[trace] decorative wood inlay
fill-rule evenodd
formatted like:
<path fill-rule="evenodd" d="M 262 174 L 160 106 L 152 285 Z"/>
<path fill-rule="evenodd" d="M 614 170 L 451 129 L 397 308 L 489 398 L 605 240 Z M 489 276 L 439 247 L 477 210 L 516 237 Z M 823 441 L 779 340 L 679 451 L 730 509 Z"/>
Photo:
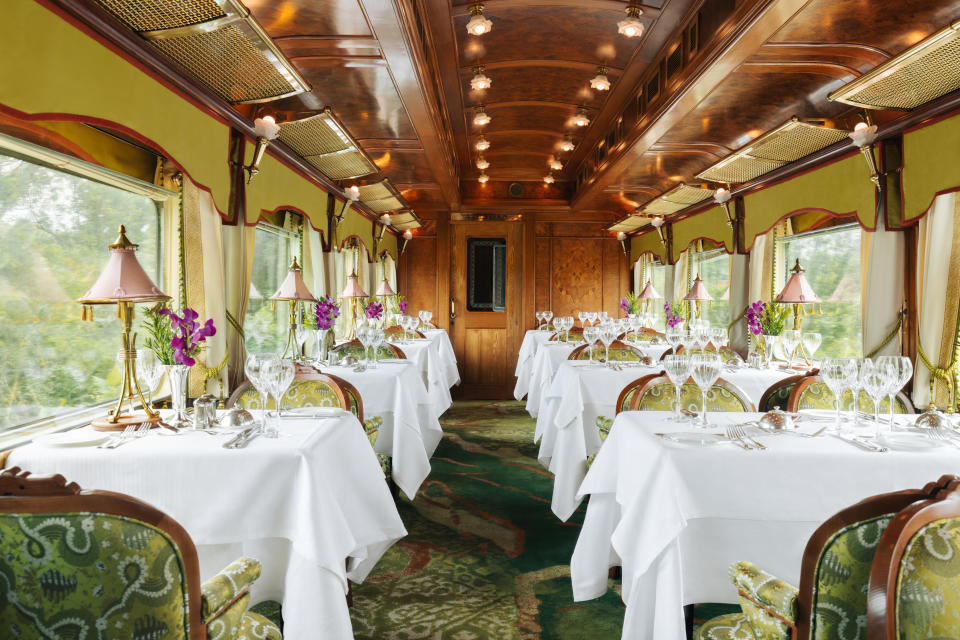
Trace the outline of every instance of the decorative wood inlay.
<path fill-rule="evenodd" d="M 584 8 L 594 11 L 606 11 L 619 14 L 623 14 L 627 3 L 620 0 L 492 0 L 485 0 L 486 13 L 493 15 L 499 10 L 510 9 L 524 9 L 538 7 L 552 8 L 569 7 Z M 637 3 L 642 8 L 644 17 L 654 19 L 660 15 L 662 9 L 658 7 Z M 454 8 L 453 15 L 457 17 L 469 16 L 469 4 L 460 4 Z"/>

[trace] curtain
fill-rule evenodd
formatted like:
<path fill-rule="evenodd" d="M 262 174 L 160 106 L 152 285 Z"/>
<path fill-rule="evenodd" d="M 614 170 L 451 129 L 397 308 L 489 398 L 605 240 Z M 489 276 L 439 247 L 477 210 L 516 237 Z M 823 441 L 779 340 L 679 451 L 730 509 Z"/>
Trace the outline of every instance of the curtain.
<path fill-rule="evenodd" d="M 749 281 L 748 304 L 760 300 L 767 301 L 771 300 L 772 279 L 773 233 L 769 232 L 756 237 L 752 248 L 749 254 Z"/>
<path fill-rule="evenodd" d="M 861 317 L 863 354 L 867 356 L 882 355 L 900 355 L 901 343 L 899 330 L 904 299 L 904 283 L 905 241 L 903 232 L 885 230 L 884 216 L 878 216 L 876 232 L 861 233 Z"/>
<path fill-rule="evenodd" d="M 663 293 L 670 299 L 672 305 L 672 300 L 682 300 L 689 293 L 691 275 L 689 275 L 690 267 L 689 269 L 690 251 L 685 249 L 680 255 L 674 265 L 674 285 L 672 291 Z"/>
<path fill-rule="evenodd" d="M 397 275 L 396 262 L 390 254 L 386 255 L 383 263 L 385 271 L 385 275 L 391 287 L 394 291 L 398 291 L 397 286 Z"/>
<path fill-rule="evenodd" d="M 729 346 L 740 354 L 746 354 L 748 347 L 747 329 L 746 322 L 743 316 L 746 308 L 749 303 L 751 264 L 750 256 L 733 254 L 730 258 L 730 284 L 728 296 L 729 324 Z"/>
<path fill-rule="evenodd" d="M 307 287 L 316 298 L 320 298 L 329 292 L 326 273 L 326 257 L 323 249 L 321 233 L 305 222 L 303 230 L 302 276 Z"/>
<path fill-rule="evenodd" d="M 951 397 L 951 389 L 957 380 L 957 317 L 960 294 L 960 226 L 957 221 L 960 211 L 955 193 L 940 195 L 935 199 L 927 216 L 919 222 L 918 233 L 917 281 L 919 318 L 918 343 L 918 356 L 913 391 L 913 403 L 922 409 L 933 402 L 940 408 L 956 406 L 956 397 Z"/>
<path fill-rule="evenodd" d="M 239 224 L 232 226 L 222 226 L 222 253 L 224 258 L 226 319 L 228 324 L 225 328 L 229 353 L 229 388 L 234 389 L 245 380 L 244 362 L 246 358 L 245 337 L 243 328 L 250 294 L 256 233 L 256 227 Z"/>

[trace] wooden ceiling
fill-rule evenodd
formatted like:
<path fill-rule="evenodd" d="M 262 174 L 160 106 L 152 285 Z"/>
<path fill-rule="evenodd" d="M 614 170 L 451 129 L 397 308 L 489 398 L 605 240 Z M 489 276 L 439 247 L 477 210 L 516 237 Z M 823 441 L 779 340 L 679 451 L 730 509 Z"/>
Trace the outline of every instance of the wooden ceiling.
<path fill-rule="evenodd" d="M 859 116 L 849 107 L 827 101 L 827 94 L 960 16 L 960 0 L 647 0 L 642 6 L 645 29 L 641 38 L 628 38 L 616 32 L 628 3 L 623 0 L 486 0 L 484 13 L 494 24 L 491 32 L 479 37 L 466 34 L 471 2 L 464 0 L 246 0 L 245 4 L 312 87 L 312 92 L 258 106 L 258 113 L 277 111 L 305 116 L 329 106 L 418 212 L 588 212 L 615 219 L 682 181 L 696 184 L 695 174 L 790 117 L 823 119 L 833 126 L 851 128 Z M 479 184 L 474 144 L 481 131 L 490 142 L 488 183 Z M 611 91 L 591 91 L 589 82 L 602 64 L 608 68 Z M 493 86 L 485 91 L 470 90 L 475 65 L 482 65 Z M 552 186 L 542 182 L 553 156 L 565 164 Z M 492 121 L 482 128 L 473 124 L 475 109 L 483 104 Z M 591 124 L 578 128 L 569 121 L 580 107 L 585 107 Z M 569 132 L 577 148 L 564 154 L 557 146 Z"/>

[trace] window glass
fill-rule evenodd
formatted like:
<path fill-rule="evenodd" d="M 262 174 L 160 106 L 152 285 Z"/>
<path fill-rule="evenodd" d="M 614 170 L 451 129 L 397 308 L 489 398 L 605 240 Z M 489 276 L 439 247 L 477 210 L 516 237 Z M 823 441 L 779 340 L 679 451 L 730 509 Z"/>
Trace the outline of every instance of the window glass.
<path fill-rule="evenodd" d="M 860 258 L 861 228 L 855 224 L 801 234 L 776 238 L 777 265 L 776 292 L 780 291 L 791 274 L 790 272 L 798 258 L 805 271 L 805 277 L 822 302 L 822 315 L 816 312 L 802 317 L 802 328 L 807 331 L 819 332 L 824 340 L 815 357 L 859 357 L 862 353 L 861 333 Z M 788 326 L 792 328 L 793 319 L 791 314 Z"/>
<path fill-rule="evenodd" d="M 94 306 L 94 322 L 80 321 L 81 306 L 74 301 L 85 293 L 100 274 L 108 258 L 107 246 L 116 240 L 118 227 L 125 224 L 129 239 L 140 246 L 136 257 L 156 285 L 166 291 L 162 280 L 161 209 L 152 199 L 6 155 L 0 155 L 0 327 L 0 430 L 59 415 L 113 400 L 119 395 L 120 371 L 116 366 L 122 331 L 113 306 Z"/>
<path fill-rule="evenodd" d="M 467 290 L 468 294 L 467 307 L 469 311 L 505 311 L 505 279 L 506 245 L 504 238 L 468 238 L 467 243 L 468 259 Z"/>
<path fill-rule="evenodd" d="M 701 307 L 701 317 L 709 321 L 712 327 L 719 328 L 726 328 L 729 324 L 730 257 L 723 249 L 695 254 L 692 273 L 695 278 L 698 272 L 708 292 L 713 298 L 713 302 L 702 302 Z"/>
<path fill-rule="evenodd" d="M 280 353 L 285 346 L 289 324 L 289 303 L 279 301 L 272 305 L 270 298 L 278 289 L 299 249 L 299 234 L 271 226 L 259 225 L 255 233 L 254 258 L 249 300 L 244 325 L 245 341 L 248 352 L 261 354 L 268 353 Z"/>

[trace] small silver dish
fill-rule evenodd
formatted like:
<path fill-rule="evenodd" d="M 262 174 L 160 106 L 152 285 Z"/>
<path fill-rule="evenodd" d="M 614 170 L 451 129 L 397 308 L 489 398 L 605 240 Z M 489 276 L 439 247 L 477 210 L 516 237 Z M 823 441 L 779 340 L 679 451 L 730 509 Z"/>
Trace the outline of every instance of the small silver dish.
<path fill-rule="evenodd" d="M 358 364 L 359 360 L 354 356 L 348 356 L 342 359 L 341 364 L 345 366 L 350 366 Z"/>
<path fill-rule="evenodd" d="M 797 426 L 792 416 L 782 410 L 777 406 L 760 417 L 759 422 L 762 428 L 772 431 L 782 431 L 795 430 Z"/>
<path fill-rule="evenodd" d="M 225 412 L 220 418 L 220 427 L 224 429 L 235 430 L 243 429 L 253 425 L 256 421 L 251 412 L 245 409 L 238 407 L 233 407 Z"/>

